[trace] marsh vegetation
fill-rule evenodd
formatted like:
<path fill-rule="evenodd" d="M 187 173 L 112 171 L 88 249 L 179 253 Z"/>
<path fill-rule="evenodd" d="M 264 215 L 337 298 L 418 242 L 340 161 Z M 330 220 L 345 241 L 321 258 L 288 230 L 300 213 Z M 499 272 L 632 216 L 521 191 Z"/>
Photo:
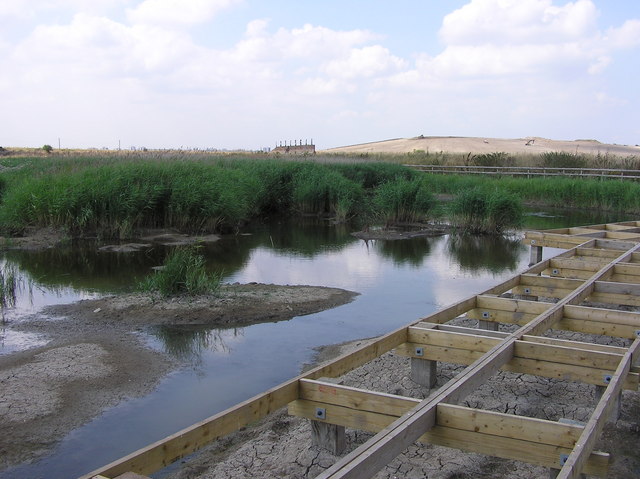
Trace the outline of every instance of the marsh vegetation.
<path fill-rule="evenodd" d="M 497 234 L 518 224 L 522 202 L 553 206 L 593 208 L 634 213 L 640 211 L 640 184 L 626 181 L 561 178 L 532 178 L 449 176 L 419 173 L 396 162 L 390 162 L 342 156 L 284 159 L 263 156 L 180 155 L 166 156 L 149 154 L 134 157 L 104 156 L 50 156 L 2 160 L 11 162 L 0 174 L 0 227 L 5 234 L 18 235 L 31 227 L 51 227 L 65 229 L 71 237 L 130 238 L 141 228 L 171 228 L 190 233 L 237 233 L 248 221 L 278 216 L 316 215 L 340 222 L 356 219 L 363 223 L 393 224 L 425 221 L 448 214 L 460 230 Z M 523 160 L 501 153 L 476 155 L 473 160 L 482 164 L 518 163 Z M 540 161 L 555 165 L 584 161 L 576 155 L 558 153 L 541 155 Z M 454 195 L 455 199 L 448 209 L 435 199 L 438 194 Z M 401 156 L 404 161 L 420 159 L 420 152 Z"/>

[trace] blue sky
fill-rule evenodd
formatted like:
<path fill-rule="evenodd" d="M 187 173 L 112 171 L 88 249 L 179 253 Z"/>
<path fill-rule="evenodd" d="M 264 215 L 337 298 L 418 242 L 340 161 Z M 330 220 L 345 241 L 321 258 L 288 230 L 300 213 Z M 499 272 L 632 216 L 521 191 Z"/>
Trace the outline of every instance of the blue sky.
<path fill-rule="evenodd" d="M 640 2 L 624 0 L 482 0 L 460 1 L 300 0 L 295 2 L 243 0 L 0 0 L 0 89 L 3 113 L 0 119 L 0 146 L 41 146 L 46 143 L 66 147 L 121 147 L 259 149 L 282 140 L 311 139 L 322 148 L 400 137 L 449 135 L 511 138 L 539 136 L 555 139 L 596 139 L 607 143 L 640 144 Z"/>

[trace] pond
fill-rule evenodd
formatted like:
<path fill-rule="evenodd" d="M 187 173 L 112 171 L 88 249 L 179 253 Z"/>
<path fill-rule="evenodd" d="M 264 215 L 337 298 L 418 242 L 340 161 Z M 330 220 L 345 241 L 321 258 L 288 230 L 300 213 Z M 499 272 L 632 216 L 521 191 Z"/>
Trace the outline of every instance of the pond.
<path fill-rule="evenodd" d="M 141 333 L 150 346 L 175 356 L 189 365 L 167 376 L 152 394 L 124 402 L 67 435 L 51 453 L 36 462 L 0 471 L 0 478 L 74 478 L 196 422 L 299 374 L 304 365 L 313 362 L 317 347 L 383 334 L 508 278 L 528 266 L 529 250 L 520 243 L 521 234 L 503 238 L 446 236 L 396 241 L 361 241 L 350 235 L 351 227 L 314 221 L 284 221 L 252 227 L 235 236 L 227 237 L 204 248 L 210 269 L 225 271 L 225 281 L 315 285 L 337 287 L 361 293 L 352 302 L 330 310 L 275 323 L 264 323 L 240 328 L 158 327 Z M 160 264 L 166 252 L 163 248 L 131 254 L 96 253 L 96 244 L 78 244 L 41 252 L 7 251 L 3 261 L 16 265 L 25 281 L 14 309 L 8 312 L 9 325 L 0 329 L 0 355 L 42 344 L 42 338 L 12 332 L 10 325 L 43 306 L 129 290 L 154 266 Z M 527 215 L 527 228 L 542 229 L 631 219 L 617 216 L 600 217 L 545 211 Z M 559 251 L 545 249 L 545 258 Z M 163 477 L 163 471 L 152 477 Z"/>

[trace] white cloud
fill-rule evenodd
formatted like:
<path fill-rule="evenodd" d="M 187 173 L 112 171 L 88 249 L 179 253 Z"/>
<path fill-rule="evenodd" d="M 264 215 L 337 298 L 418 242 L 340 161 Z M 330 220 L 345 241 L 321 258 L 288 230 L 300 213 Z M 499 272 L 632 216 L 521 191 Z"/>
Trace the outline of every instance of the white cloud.
<path fill-rule="evenodd" d="M 631 20 L 627 20 L 620 28 L 610 28 L 607 32 L 606 38 L 612 47 L 617 48 L 632 48 L 640 45 L 640 20 L 633 19 Z"/>
<path fill-rule="evenodd" d="M 571 41 L 594 33 L 596 29 L 597 10 L 591 0 L 579 0 L 561 7 L 553 5 L 552 0 L 472 0 L 471 2 L 448 15 L 444 18 L 440 36 L 444 43 L 451 45 L 459 45 L 485 43 L 547 43 L 557 41 Z"/>
<path fill-rule="evenodd" d="M 70 11 L 76 13 L 86 13 L 97 14 L 126 5 L 133 0 L 93 0 L 89 1 L 85 0 L 8 0 L 0 2 L 0 19 L 4 16 L 24 19 L 44 14 L 57 13 L 63 11 Z"/>
<path fill-rule="evenodd" d="M 347 57 L 329 61 L 324 69 L 326 73 L 333 77 L 339 77 L 351 79 L 359 77 L 370 77 L 386 73 L 398 71 L 406 67 L 408 62 L 391 54 L 388 49 L 378 45 L 374 45 L 361 48 L 351 49 Z"/>
<path fill-rule="evenodd" d="M 131 9 L 127 9 L 127 17 L 129 21 L 135 24 L 166 25 L 180 25 L 185 26 L 203 23 L 208 21 L 219 12 L 236 4 L 243 0 L 190 0 L 186 1 L 180 0 L 145 0 L 136 7 Z"/>

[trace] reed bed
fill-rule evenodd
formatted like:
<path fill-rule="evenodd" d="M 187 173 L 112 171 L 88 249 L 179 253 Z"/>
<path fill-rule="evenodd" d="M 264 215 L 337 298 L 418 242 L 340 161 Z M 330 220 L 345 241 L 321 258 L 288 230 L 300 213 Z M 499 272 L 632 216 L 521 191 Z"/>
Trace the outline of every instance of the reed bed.
<path fill-rule="evenodd" d="M 377 220 L 389 223 L 428 218 L 437 210 L 432 194 L 438 193 L 453 194 L 479 187 L 527 202 L 555 206 L 583 207 L 640 213 L 640 184 L 613 180 L 594 180 L 559 178 L 494 178 L 463 176 L 427 175 L 397 164 L 364 159 L 321 157 L 275 159 L 264 156 L 218 155 L 195 155 L 120 157 L 115 156 L 65 157 L 52 156 L 26 158 L 0 169 L 0 227 L 5 233 L 19 234 L 29 227 L 57 227 L 66 229 L 73 237 L 96 236 L 107 238 L 128 238 L 138 228 L 174 228 L 186 232 L 198 233 L 238 231 L 248 220 L 276 215 L 320 215 L 340 222 L 355 217 L 368 221 Z M 502 161 L 504 155 L 487 155 L 483 162 Z"/>

